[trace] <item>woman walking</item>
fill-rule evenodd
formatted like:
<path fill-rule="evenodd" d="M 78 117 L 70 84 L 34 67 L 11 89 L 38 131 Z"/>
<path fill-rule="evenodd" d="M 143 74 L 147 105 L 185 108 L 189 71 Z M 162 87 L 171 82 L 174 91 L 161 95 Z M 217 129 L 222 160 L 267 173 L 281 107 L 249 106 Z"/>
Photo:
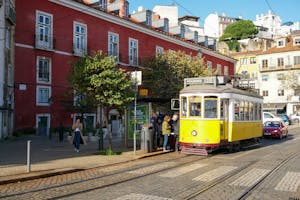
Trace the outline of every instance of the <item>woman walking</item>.
<path fill-rule="evenodd" d="M 170 116 L 166 115 L 164 118 L 164 120 L 162 124 L 162 133 L 164 138 L 163 147 L 163 151 L 166 151 L 168 140 L 168 138 L 171 132 L 171 127 L 169 123 L 170 120 Z"/>
<path fill-rule="evenodd" d="M 83 144 L 87 144 L 86 143 L 83 137 L 82 132 L 83 128 L 83 124 L 81 122 L 79 118 L 78 118 L 75 123 L 75 125 L 74 123 L 72 127 L 73 133 L 73 141 L 72 139 L 75 149 L 73 149 L 77 152 L 79 152 L 80 145 L 81 141 Z"/>

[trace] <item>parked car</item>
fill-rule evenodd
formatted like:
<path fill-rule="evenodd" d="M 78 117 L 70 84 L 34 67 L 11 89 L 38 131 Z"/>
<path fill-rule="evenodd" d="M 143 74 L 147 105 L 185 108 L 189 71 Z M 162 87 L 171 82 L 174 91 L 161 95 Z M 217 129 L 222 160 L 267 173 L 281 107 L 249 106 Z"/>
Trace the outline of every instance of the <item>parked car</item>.
<path fill-rule="evenodd" d="M 288 129 L 286 125 L 281 121 L 275 120 L 269 120 L 271 121 L 266 121 L 263 126 L 263 136 L 266 137 L 278 138 L 283 139 L 281 138 L 286 137 L 287 139 L 288 133 Z"/>
<path fill-rule="evenodd" d="M 282 121 L 282 119 L 281 118 L 276 116 L 272 113 L 268 112 L 263 112 L 263 123 L 265 123 L 267 121 L 275 120 Z"/>
<path fill-rule="evenodd" d="M 300 113 L 295 113 L 297 114 L 292 114 L 290 117 L 291 121 L 294 123 L 299 123 L 300 121 Z"/>
<path fill-rule="evenodd" d="M 285 125 L 291 125 L 291 120 L 286 114 L 282 114 L 277 116 L 280 117 L 283 121 Z"/>

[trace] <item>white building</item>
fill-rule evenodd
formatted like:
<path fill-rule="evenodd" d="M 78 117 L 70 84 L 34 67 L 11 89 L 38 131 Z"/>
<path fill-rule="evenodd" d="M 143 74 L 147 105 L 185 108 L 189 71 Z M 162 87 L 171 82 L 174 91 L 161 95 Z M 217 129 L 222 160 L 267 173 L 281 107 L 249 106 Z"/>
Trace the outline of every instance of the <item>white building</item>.
<path fill-rule="evenodd" d="M 300 73 L 300 34 L 296 35 L 290 35 L 287 37 L 281 37 L 276 40 L 276 46 L 258 54 L 257 58 L 258 58 L 260 72 L 259 75 L 260 94 L 264 97 L 264 110 L 273 112 L 276 114 L 281 113 L 285 113 L 288 115 L 292 114 L 300 110 L 300 81 L 299 77 Z"/>
<path fill-rule="evenodd" d="M 267 28 L 267 32 L 269 33 L 275 38 L 279 36 L 286 36 L 292 33 L 292 31 L 297 30 L 299 30 L 299 23 L 297 22 L 286 23 L 282 24 L 282 21 L 280 17 L 274 14 L 272 14 L 270 10 L 269 10 L 267 14 L 264 14 L 256 15 L 256 20 L 253 22 L 256 26 L 263 27 Z"/>
<path fill-rule="evenodd" d="M 168 18 L 169 22 L 169 27 L 176 26 L 178 26 L 178 7 L 175 5 L 163 6 L 165 5 L 156 5 L 153 9 L 153 11 L 154 13 L 159 15 L 161 19 L 162 18 Z"/>
<path fill-rule="evenodd" d="M 229 25 L 235 22 L 239 19 L 241 19 L 241 17 L 237 18 L 234 18 L 226 16 L 226 15 L 224 12 L 221 16 L 217 14 L 219 13 L 211 13 L 213 14 L 209 14 L 205 19 L 204 27 L 204 31 L 205 35 L 210 36 L 208 37 L 218 38 L 223 35 L 224 31 L 228 25 Z"/>
<path fill-rule="evenodd" d="M 13 43 L 14 27 L 16 18 L 14 4 L 13 0 L 1 0 L 0 3 L 0 139 L 4 138 L 13 133 L 13 92 L 14 86 L 13 77 L 14 55 L 14 41 Z"/>

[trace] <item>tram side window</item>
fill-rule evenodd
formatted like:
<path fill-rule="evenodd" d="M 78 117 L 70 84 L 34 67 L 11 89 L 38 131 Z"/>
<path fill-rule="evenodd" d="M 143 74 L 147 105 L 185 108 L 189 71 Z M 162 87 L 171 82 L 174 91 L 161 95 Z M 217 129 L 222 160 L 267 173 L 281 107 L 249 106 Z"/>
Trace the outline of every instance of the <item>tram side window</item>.
<path fill-rule="evenodd" d="M 217 97 L 205 97 L 204 102 L 204 114 L 205 112 L 204 117 L 205 118 L 217 118 Z"/>
<path fill-rule="evenodd" d="M 240 102 L 239 101 L 235 101 L 234 106 L 234 114 L 235 112 L 234 119 L 235 121 L 239 121 L 240 118 L 239 115 Z"/>
<path fill-rule="evenodd" d="M 181 100 L 182 105 L 181 106 L 181 116 L 182 116 L 186 117 L 187 115 L 187 98 L 186 97 L 182 97 Z"/>
<path fill-rule="evenodd" d="M 200 117 L 201 115 L 201 97 L 197 96 L 192 96 L 190 97 L 189 98 L 189 104 L 190 116 L 196 116 Z"/>
<path fill-rule="evenodd" d="M 244 120 L 244 101 L 242 101 L 240 102 L 239 113 L 239 118 L 240 116 L 239 120 L 242 121 Z"/>
<path fill-rule="evenodd" d="M 257 111 L 256 109 L 257 115 L 257 120 L 261 120 L 262 118 L 262 114 L 261 116 L 262 112 L 262 105 L 258 103 L 257 106 Z"/>
<path fill-rule="evenodd" d="M 244 120 L 247 121 L 249 120 L 249 103 L 245 101 L 244 104 Z"/>
<path fill-rule="evenodd" d="M 251 102 L 249 102 L 249 120 L 251 121 L 255 119 L 254 116 L 254 110 L 253 107 L 254 109 L 254 104 Z"/>

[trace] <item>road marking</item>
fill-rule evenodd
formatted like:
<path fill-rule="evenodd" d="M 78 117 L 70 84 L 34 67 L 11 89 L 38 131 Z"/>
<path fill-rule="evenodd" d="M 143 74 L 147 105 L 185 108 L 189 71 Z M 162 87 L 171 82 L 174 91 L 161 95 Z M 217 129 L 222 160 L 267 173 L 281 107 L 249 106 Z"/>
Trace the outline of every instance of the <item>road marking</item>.
<path fill-rule="evenodd" d="M 224 175 L 237 168 L 238 167 L 230 166 L 223 166 L 219 167 L 215 169 L 205 173 L 197 177 L 192 179 L 192 180 L 197 181 L 208 182 L 213 180 Z"/>
<path fill-rule="evenodd" d="M 164 162 L 156 165 L 145 167 L 139 169 L 128 171 L 128 173 L 136 174 L 140 174 L 141 175 L 151 173 L 165 169 L 167 169 L 167 168 L 175 166 L 177 164 L 174 162 Z"/>
<path fill-rule="evenodd" d="M 171 170 L 168 172 L 161 175 L 160 176 L 162 177 L 166 177 L 173 178 L 187 173 L 192 171 L 203 167 L 207 165 L 205 164 L 194 164 L 187 166 L 178 168 L 173 170 Z"/>
<path fill-rule="evenodd" d="M 298 172 L 287 172 L 286 174 L 277 185 L 275 188 L 275 190 L 284 191 L 292 192 L 296 192 L 298 187 L 299 187 L 300 183 L 300 173 Z"/>
<path fill-rule="evenodd" d="M 263 176 L 267 174 L 270 170 L 264 169 L 259 169 L 256 168 L 252 169 L 248 172 L 237 179 L 233 182 L 228 185 L 230 185 L 246 187 L 249 187 L 253 185 L 259 181 Z"/>
<path fill-rule="evenodd" d="M 113 200 L 134 200 L 132 199 L 137 200 L 173 200 L 169 198 L 160 197 L 158 196 L 148 195 L 142 194 L 130 193 L 132 194 L 125 195 L 115 199 Z"/>

